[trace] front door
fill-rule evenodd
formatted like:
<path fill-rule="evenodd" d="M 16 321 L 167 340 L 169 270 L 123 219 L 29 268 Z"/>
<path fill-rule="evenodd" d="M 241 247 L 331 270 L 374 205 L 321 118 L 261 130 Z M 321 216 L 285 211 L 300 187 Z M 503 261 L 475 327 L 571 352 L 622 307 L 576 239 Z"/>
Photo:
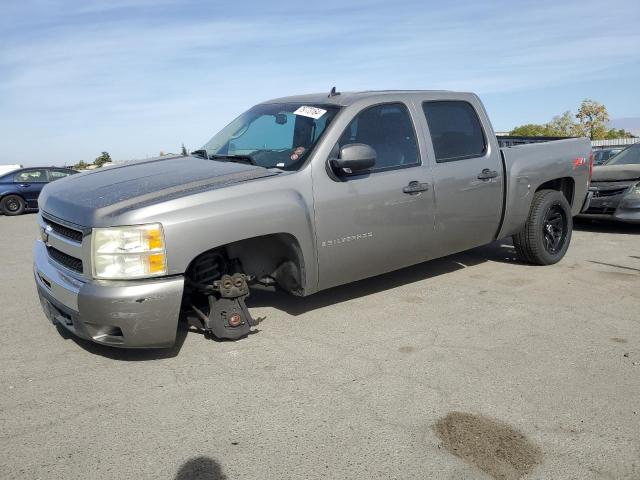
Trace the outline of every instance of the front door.
<path fill-rule="evenodd" d="M 332 179 L 328 173 L 319 169 L 314 171 L 314 200 L 319 268 L 319 288 L 322 289 L 383 273 L 422 261 L 426 257 L 433 232 L 434 213 L 431 172 L 421 161 L 415 129 L 409 110 L 404 103 L 395 102 L 365 108 L 354 117 L 342 133 L 334 149 L 334 153 L 347 144 L 358 143 L 370 145 L 377 153 L 376 166 L 367 174 Z"/>

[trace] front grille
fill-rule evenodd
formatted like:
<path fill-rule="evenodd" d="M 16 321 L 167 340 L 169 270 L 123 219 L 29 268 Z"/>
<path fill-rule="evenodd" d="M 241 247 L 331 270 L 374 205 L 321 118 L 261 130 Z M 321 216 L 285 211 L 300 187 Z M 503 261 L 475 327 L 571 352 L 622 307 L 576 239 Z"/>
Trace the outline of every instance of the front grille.
<path fill-rule="evenodd" d="M 83 238 L 83 232 L 78 230 L 73 229 L 52 221 L 46 218 L 44 219 L 46 224 L 50 226 L 56 233 L 60 235 L 78 243 L 81 243 Z"/>
<path fill-rule="evenodd" d="M 612 189 L 610 190 L 599 189 L 594 192 L 594 197 L 598 198 L 615 196 L 623 193 L 629 188 L 627 187 L 623 188 Z"/>
<path fill-rule="evenodd" d="M 590 206 L 585 213 L 588 214 L 608 215 L 612 215 L 615 213 L 616 209 L 615 207 L 608 207 L 594 206 Z"/>
<path fill-rule="evenodd" d="M 78 259 L 56 249 L 52 247 L 48 246 L 47 249 L 49 256 L 55 261 L 61 265 L 71 270 L 81 273 L 83 272 L 83 264 L 82 260 Z"/>

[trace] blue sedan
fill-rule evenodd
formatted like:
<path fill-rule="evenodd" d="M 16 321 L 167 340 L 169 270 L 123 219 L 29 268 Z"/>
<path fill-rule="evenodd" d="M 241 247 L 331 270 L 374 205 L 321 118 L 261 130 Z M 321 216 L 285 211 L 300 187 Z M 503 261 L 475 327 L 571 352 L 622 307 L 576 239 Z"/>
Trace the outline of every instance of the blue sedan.
<path fill-rule="evenodd" d="M 10 172 L 0 177 L 0 211 L 6 215 L 18 215 L 30 210 L 37 210 L 38 206 L 37 202 L 39 194 L 45 185 L 50 182 L 78 172 L 74 170 L 66 168 L 48 167 L 39 167 L 37 168 L 24 168 Z"/>

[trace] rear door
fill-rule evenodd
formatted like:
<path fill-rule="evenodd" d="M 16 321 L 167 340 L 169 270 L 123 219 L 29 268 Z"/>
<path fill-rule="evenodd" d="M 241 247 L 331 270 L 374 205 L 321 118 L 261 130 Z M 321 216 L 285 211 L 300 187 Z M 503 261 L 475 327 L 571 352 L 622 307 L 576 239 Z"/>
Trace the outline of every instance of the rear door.
<path fill-rule="evenodd" d="M 48 182 L 47 170 L 38 168 L 36 169 L 29 169 L 20 171 L 14 175 L 14 182 L 16 190 L 25 200 L 28 208 L 37 208 L 37 200 L 40 193 L 45 184 Z"/>
<path fill-rule="evenodd" d="M 482 127 L 489 123 L 482 108 L 464 100 L 438 100 L 422 102 L 422 109 L 428 128 L 429 137 L 435 161 L 433 170 L 436 208 L 436 234 L 437 242 L 435 256 L 447 255 L 491 242 L 495 239 L 502 213 L 503 193 L 503 168 L 499 150 L 495 142 L 489 142 L 494 133 Z"/>
<path fill-rule="evenodd" d="M 59 179 L 64 178 L 75 173 L 74 171 L 66 169 L 53 169 L 49 171 L 49 179 L 50 181 L 54 181 Z"/>

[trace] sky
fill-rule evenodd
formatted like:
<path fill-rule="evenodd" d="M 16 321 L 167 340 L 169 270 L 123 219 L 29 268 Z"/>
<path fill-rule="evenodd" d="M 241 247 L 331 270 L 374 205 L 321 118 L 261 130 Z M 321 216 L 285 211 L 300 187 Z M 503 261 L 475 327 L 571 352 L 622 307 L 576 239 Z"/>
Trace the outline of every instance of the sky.
<path fill-rule="evenodd" d="M 237 115 L 262 100 L 294 94 L 329 91 L 334 84 L 341 91 L 380 89 L 439 89 L 473 91 L 481 96 L 497 131 L 506 131 L 522 123 L 542 123 L 567 110 L 575 111 L 582 100 L 589 97 L 607 105 L 611 118 L 640 117 L 640 4 L 639 0 L 469 1 L 340 0 L 304 1 L 52 0 L 0 0 L 0 164 L 59 165 L 93 160 L 104 150 L 117 160 L 154 156 L 161 152 L 179 152 L 182 143 L 195 150 Z"/>

